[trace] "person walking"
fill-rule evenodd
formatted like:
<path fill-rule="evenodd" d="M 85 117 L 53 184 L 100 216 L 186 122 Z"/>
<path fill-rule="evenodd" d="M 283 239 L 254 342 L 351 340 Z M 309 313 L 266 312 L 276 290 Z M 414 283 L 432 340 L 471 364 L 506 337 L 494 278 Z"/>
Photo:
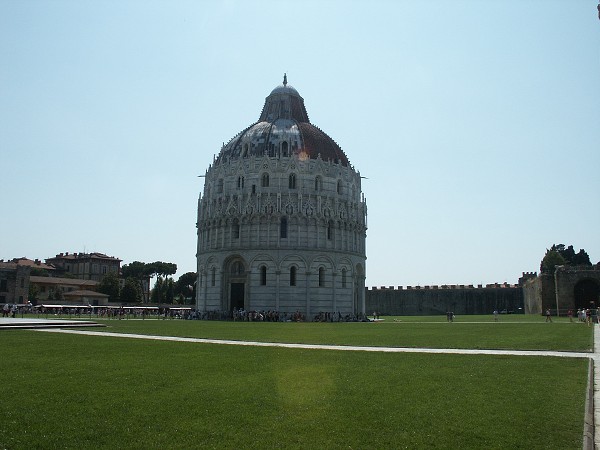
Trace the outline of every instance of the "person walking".
<path fill-rule="evenodd" d="M 546 318 L 546 322 L 552 322 L 551 313 L 549 308 L 547 309 L 546 310 L 546 314 L 545 312 Z"/>

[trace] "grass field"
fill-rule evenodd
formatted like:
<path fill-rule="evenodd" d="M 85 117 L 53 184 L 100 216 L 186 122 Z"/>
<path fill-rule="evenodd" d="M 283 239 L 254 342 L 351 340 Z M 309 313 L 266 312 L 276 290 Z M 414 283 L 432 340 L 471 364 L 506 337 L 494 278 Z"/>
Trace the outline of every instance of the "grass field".
<path fill-rule="evenodd" d="M 581 448 L 587 368 L 586 359 L 540 357 L 398 354 L 226 346 L 205 344 L 136 340 L 9 330 L 0 332 L 2 351 L 0 365 L 3 387 L 0 397 L 0 448 L 15 449 L 48 448 L 316 448 L 320 449 L 447 448 L 543 448 L 560 449 Z M 313 323 L 246 323 L 161 320 L 108 321 L 105 331 L 282 342 L 471 348 L 524 348 L 584 351 L 592 347 L 592 328 L 565 322 L 545 324 L 542 319 L 522 316 L 495 323 L 489 318 L 459 318 L 451 325 L 436 318 L 388 318 L 382 323 L 317 324 Z"/>

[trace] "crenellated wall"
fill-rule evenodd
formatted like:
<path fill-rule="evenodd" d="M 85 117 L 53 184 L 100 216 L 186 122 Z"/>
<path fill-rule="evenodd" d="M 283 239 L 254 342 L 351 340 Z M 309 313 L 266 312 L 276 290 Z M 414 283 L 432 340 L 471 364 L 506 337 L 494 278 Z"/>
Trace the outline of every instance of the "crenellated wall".
<path fill-rule="evenodd" d="M 367 313 L 377 312 L 384 315 L 427 315 L 444 314 L 450 310 L 458 315 L 473 314 L 492 314 L 494 310 L 518 313 L 523 312 L 523 291 L 519 285 L 505 284 L 471 285 L 413 286 L 384 287 L 365 289 L 366 309 Z"/>

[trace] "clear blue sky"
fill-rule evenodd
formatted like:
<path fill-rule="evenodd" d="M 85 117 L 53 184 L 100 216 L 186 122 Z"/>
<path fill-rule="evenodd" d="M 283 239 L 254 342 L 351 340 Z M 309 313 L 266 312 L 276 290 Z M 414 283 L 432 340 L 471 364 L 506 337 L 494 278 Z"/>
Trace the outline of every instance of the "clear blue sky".
<path fill-rule="evenodd" d="M 124 262 L 161 260 L 178 264 L 178 275 L 195 269 L 197 199 L 205 172 L 221 145 L 258 118 L 265 98 L 287 72 L 289 82 L 303 96 L 311 121 L 336 139 L 362 176 L 368 205 L 367 286 L 516 282 L 523 271 L 537 271 L 545 250 L 555 242 L 586 249 L 593 263 L 600 261 L 600 29 L 595 0 L 385 1 L 38 1 L 0 0 L 0 167 L 1 181 L 0 258 L 27 257 L 45 259 L 61 252 L 97 251 L 121 258 Z"/>

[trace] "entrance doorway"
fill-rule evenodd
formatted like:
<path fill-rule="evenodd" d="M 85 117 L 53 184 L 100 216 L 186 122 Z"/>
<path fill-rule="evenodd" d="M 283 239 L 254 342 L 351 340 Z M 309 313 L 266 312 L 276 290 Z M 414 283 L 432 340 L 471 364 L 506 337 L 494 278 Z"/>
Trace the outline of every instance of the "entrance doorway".
<path fill-rule="evenodd" d="M 598 307 L 598 304 L 600 292 L 600 287 L 597 282 L 587 279 L 588 280 L 583 280 L 577 283 L 574 288 L 574 292 L 575 308 L 590 308 L 593 301 L 594 307 Z"/>
<path fill-rule="evenodd" d="M 244 305 L 245 283 L 230 283 L 230 302 L 231 312 L 234 309 L 244 309 Z"/>

